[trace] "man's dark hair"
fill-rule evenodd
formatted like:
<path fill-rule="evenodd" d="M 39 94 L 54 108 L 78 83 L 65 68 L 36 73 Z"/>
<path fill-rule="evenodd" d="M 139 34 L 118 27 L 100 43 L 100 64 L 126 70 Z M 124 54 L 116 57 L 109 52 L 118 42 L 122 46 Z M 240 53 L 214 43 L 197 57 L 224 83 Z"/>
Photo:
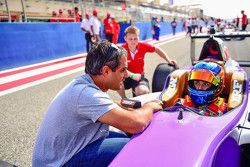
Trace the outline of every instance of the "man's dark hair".
<path fill-rule="evenodd" d="M 101 74 L 101 71 L 102 69 L 105 65 L 109 67 L 113 72 L 116 71 L 116 70 L 120 64 L 120 60 L 121 56 L 127 56 L 127 54 L 126 50 L 114 44 L 107 41 L 103 41 L 101 42 L 95 46 L 88 52 L 85 64 L 85 73 L 93 75 L 97 75 Z"/>

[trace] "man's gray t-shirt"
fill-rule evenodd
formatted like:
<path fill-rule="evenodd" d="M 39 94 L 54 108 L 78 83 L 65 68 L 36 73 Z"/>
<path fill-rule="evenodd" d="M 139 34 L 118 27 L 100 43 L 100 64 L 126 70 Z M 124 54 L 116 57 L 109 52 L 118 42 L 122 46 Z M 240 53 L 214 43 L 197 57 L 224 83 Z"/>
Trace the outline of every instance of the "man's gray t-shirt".
<path fill-rule="evenodd" d="M 98 121 L 98 118 L 110 110 L 118 106 L 110 98 L 108 94 L 99 89 L 88 74 L 83 75 L 78 77 L 70 83 L 62 90 L 58 94 L 54 99 L 50 105 L 42 123 L 40 126 L 35 145 L 34 145 L 32 161 L 32 166 L 36 167 L 43 166 L 61 166 L 64 164 L 87 145 L 99 139 L 104 138 L 108 135 L 109 126 Z"/>

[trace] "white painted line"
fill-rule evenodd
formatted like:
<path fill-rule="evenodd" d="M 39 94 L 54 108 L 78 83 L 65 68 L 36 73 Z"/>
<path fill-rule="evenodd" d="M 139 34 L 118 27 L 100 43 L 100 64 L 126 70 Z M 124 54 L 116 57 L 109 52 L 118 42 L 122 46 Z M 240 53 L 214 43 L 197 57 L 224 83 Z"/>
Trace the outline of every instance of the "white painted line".
<path fill-rule="evenodd" d="M 25 78 L 39 74 L 40 74 L 55 70 L 70 66 L 81 63 L 84 63 L 86 59 L 87 58 L 81 58 L 79 59 L 78 59 L 61 63 L 49 66 L 48 66 L 41 68 L 36 69 L 23 72 L 8 76 L 0 78 L 0 84 L 2 84 L 17 80 L 24 78 Z"/>
<path fill-rule="evenodd" d="M 1 96 L 11 93 L 21 90 L 34 86 L 50 81 L 54 80 L 55 79 L 64 77 L 68 75 L 82 71 L 83 73 L 84 69 L 84 68 L 81 67 L 70 71 L 69 71 L 59 74 L 52 76 L 36 81 L 32 82 L 19 86 L 3 91 L 0 92 L 0 96 Z"/>
<path fill-rule="evenodd" d="M 88 54 L 84 53 L 80 53 L 82 54 L 79 54 L 67 57 L 60 58 L 52 60 L 39 63 L 37 63 L 29 65 L 19 67 L 5 70 L 1 71 L 0 70 L 0 74 L 8 72 L 13 72 L 11 71 L 19 70 L 32 67 L 40 65 L 42 65 L 55 62 L 69 59 L 74 58 L 81 56 L 85 56 Z"/>

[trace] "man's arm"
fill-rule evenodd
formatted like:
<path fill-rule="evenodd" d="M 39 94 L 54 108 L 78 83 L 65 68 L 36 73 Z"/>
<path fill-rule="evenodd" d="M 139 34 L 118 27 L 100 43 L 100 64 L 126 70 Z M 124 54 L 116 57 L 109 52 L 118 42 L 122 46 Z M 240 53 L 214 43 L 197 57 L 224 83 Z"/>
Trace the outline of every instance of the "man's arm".
<path fill-rule="evenodd" d="M 105 123 L 121 130 L 125 132 L 131 133 L 134 134 L 142 132 L 149 124 L 152 118 L 153 113 L 162 109 L 162 104 L 157 101 L 152 101 L 144 104 L 141 108 L 132 110 L 127 110 L 118 106 L 118 107 L 111 110 L 106 113 L 99 118 L 98 121 Z"/>
<path fill-rule="evenodd" d="M 92 24 L 90 28 L 91 28 L 92 35 L 94 36 L 95 34 L 94 33 L 94 29 Z"/>
<path fill-rule="evenodd" d="M 92 24 L 90 28 L 91 28 L 92 35 L 93 37 L 93 41 L 91 42 L 96 43 L 97 37 L 98 36 L 94 33 L 94 29 Z"/>
<path fill-rule="evenodd" d="M 169 64 L 173 65 L 173 66 L 177 67 L 176 61 L 169 58 L 169 57 L 161 48 L 157 47 L 155 47 L 155 52 Z"/>
<path fill-rule="evenodd" d="M 81 27 L 81 30 L 86 33 L 88 33 L 90 32 L 83 27 Z"/>
<path fill-rule="evenodd" d="M 89 21 L 90 23 L 90 32 L 93 37 L 93 41 L 92 41 L 93 43 L 96 39 L 96 34 L 94 32 L 94 23 L 95 25 L 93 18 L 91 17 Z"/>

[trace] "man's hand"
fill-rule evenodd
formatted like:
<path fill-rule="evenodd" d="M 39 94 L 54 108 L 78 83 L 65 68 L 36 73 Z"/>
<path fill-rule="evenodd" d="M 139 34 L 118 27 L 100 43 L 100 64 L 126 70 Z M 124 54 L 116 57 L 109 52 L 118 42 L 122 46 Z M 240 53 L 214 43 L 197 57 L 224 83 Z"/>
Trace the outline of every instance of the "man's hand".
<path fill-rule="evenodd" d="M 94 43 L 98 42 L 97 41 L 96 35 L 93 35 L 93 37 L 91 39 L 92 42 Z"/>
<path fill-rule="evenodd" d="M 163 109 L 162 106 L 163 102 L 162 104 L 162 101 L 158 100 L 153 100 L 151 101 L 150 101 L 144 104 L 143 106 L 146 106 L 151 108 L 155 111 L 153 112 L 156 112 Z"/>

